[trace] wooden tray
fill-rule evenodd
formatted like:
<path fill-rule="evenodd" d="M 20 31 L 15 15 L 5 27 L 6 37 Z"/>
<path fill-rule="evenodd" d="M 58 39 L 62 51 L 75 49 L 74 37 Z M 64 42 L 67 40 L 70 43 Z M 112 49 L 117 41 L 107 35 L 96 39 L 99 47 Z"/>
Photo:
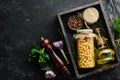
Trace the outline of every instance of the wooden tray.
<path fill-rule="evenodd" d="M 75 73 L 75 74 L 78 79 L 83 78 L 90 75 L 94 75 L 93 74 L 101 72 L 111 68 L 113 68 L 119 65 L 119 61 L 117 56 L 117 52 L 115 48 L 114 39 L 114 38 L 109 25 L 107 19 L 105 12 L 103 8 L 102 1 L 96 1 L 96 2 L 85 5 L 69 10 L 68 10 L 64 12 L 58 13 L 57 17 L 58 15 L 58 17 L 61 29 L 64 36 L 64 38 L 67 48 L 67 50 L 69 53 L 72 63 Z M 75 41 L 73 38 L 73 34 L 74 34 L 77 32 L 72 30 L 68 27 L 67 22 L 69 17 L 75 15 L 79 13 L 77 12 L 81 12 L 85 9 L 89 7 L 94 7 L 99 11 L 100 17 L 99 19 L 94 25 L 90 25 L 90 26 L 93 30 L 95 27 L 99 27 L 102 28 L 103 32 L 102 32 L 105 37 L 108 38 L 108 43 L 111 48 L 115 50 L 116 54 L 115 55 L 115 59 L 114 61 L 104 65 L 98 66 L 94 67 L 96 68 L 90 69 L 79 69 L 77 65 L 76 57 L 75 57 L 77 53 L 77 51 L 75 54 L 74 50 L 76 50 Z M 85 25 L 82 26 L 85 27 Z"/>

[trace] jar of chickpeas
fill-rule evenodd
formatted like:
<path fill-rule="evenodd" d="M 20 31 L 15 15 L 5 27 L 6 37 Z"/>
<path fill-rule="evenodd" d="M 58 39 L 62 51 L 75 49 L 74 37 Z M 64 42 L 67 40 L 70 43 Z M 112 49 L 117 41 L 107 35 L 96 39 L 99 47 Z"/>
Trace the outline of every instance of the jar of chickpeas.
<path fill-rule="evenodd" d="M 93 68 L 95 65 L 95 61 L 94 56 L 95 58 L 94 51 L 94 37 L 97 35 L 94 34 L 92 29 L 79 29 L 81 30 L 77 30 L 77 34 L 74 34 L 73 36 L 77 41 L 77 46 L 78 60 L 78 67 L 81 68 Z"/>

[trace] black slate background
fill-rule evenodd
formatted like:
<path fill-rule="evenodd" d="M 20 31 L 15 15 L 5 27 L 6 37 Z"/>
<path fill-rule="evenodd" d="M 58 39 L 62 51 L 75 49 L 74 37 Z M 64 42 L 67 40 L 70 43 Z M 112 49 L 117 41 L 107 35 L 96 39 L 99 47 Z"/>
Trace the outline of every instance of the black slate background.
<path fill-rule="evenodd" d="M 27 62 L 27 58 L 30 51 L 34 44 L 39 42 L 41 37 L 49 37 L 51 40 L 51 42 L 56 41 L 61 39 L 60 35 L 58 31 L 59 27 L 60 27 L 58 21 L 57 17 L 57 13 L 68 10 L 72 8 L 78 7 L 82 5 L 96 1 L 98 0 L 0 0 L 0 80 L 45 80 L 43 72 L 41 71 L 40 70 L 38 66 L 32 65 Z M 111 69 L 104 72 L 93 75 L 81 80 L 120 80 L 120 70 L 119 65 L 117 68 Z M 114 17 L 114 16 L 120 14 L 115 12 L 117 11 L 113 11 L 113 7 L 111 5 L 109 0 L 104 1 L 104 0 L 103 1 L 104 5 L 105 11 L 107 11 L 108 16 L 108 20 L 110 24 Z M 59 76 L 54 80 L 64 80 L 63 78 L 59 78 L 61 77 Z M 75 78 L 71 78 L 71 80 L 76 80 Z M 117 10 L 119 7 L 118 5 Z M 120 1 L 116 0 L 117 1 L 119 2 Z M 117 50 L 120 51 L 120 49 Z"/>

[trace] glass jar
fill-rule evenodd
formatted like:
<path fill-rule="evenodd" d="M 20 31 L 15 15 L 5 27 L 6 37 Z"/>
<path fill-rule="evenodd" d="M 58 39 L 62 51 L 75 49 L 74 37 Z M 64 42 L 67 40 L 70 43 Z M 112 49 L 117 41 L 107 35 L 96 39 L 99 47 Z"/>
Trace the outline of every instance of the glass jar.
<path fill-rule="evenodd" d="M 94 56 L 95 58 L 94 53 L 94 37 L 97 35 L 94 34 L 92 29 L 79 29 L 81 30 L 77 30 L 77 34 L 74 34 L 73 36 L 77 41 L 77 47 L 78 61 L 78 67 L 81 68 L 93 68 L 95 65 L 95 61 Z"/>

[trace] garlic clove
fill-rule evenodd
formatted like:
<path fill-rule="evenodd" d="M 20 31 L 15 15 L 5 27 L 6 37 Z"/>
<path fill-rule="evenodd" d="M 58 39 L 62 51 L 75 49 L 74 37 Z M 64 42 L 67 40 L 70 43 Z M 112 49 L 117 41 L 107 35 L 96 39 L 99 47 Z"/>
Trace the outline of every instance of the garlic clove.
<path fill-rule="evenodd" d="M 45 78 L 55 78 L 56 76 L 56 74 L 51 70 L 49 70 L 45 72 Z"/>

